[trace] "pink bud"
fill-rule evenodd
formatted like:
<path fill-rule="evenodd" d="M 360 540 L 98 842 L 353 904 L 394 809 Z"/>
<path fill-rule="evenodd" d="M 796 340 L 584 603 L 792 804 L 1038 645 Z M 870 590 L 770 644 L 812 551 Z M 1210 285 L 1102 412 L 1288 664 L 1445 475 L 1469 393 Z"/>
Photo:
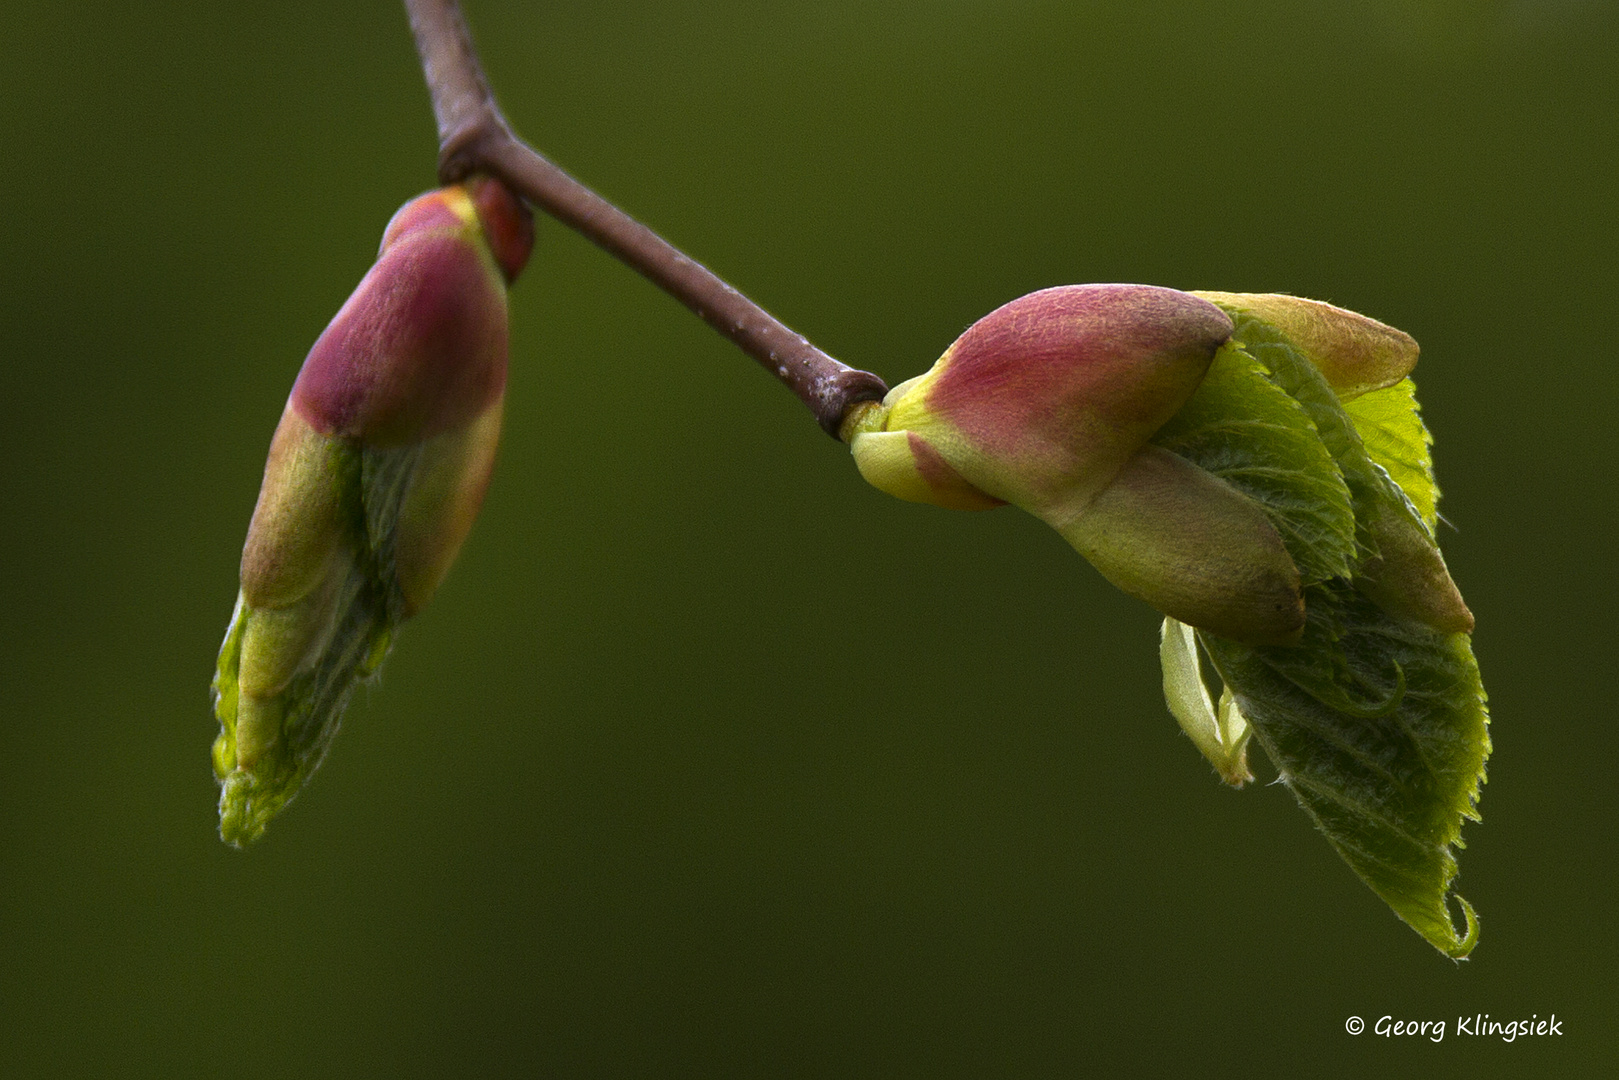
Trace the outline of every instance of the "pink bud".
<path fill-rule="evenodd" d="M 386 229 L 377 261 L 314 345 L 299 373 L 276 433 L 244 550 L 237 610 L 220 656 L 214 691 L 222 731 L 213 756 L 221 781 L 221 834 L 234 844 L 255 838 L 319 764 L 355 682 L 376 672 L 400 623 L 426 604 L 468 534 L 488 484 L 500 428 L 507 359 L 506 287 L 527 260 L 534 233 L 527 209 L 497 181 L 476 178 L 467 184 L 428 193 L 403 206 Z"/>
<path fill-rule="evenodd" d="M 313 347 L 295 384 L 290 405 L 318 432 L 360 439 L 370 446 L 398 445 L 422 440 L 470 422 L 503 394 L 506 374 L 506 276 L 482 230 L 475 203 L 465 188 L 435 190 L 404 206 L 389 225 L 378 260 Z M 483 191 L 505 189 L 486 181 Z M 498 211 L 505 203 L 491 198 Z"/>
<path fill-rule="evenodd" d="M 988 314 L 961 335 L 935 367 L 894 408 L 888 427 L 917 431 L 971 484 L 992 496 L 1031 509 L 1061 515 L 1058 502 L 1076 514 L 1192 395 L 1215 353 L 1231 334 L 1230 319 L 1212 304 L 1175 290 L 1145 285 L 1083 285 L 1052 288 L 1029 294 Z"/>
<path fill-rule="evenodd" d="M 1045 289 L 1004 305 L 967 329 L 928 374 L 894 388 L 883 403 L 854 416 L 848 431 L 857 464 L 870 483 L 902 498 L 969 510 L 1010 502 L 1052 525 L 1117 586 L 1186 623 L 1251 643 L 1282 644 L 1297 641 L 1305 620 L 1299 573 L 1263 509 L 1228 484 L 1147 441 L 1189 400 L 1233 326 L 1214 304 L 1177 290 L 1139 285 L 1088 285 Z"/>

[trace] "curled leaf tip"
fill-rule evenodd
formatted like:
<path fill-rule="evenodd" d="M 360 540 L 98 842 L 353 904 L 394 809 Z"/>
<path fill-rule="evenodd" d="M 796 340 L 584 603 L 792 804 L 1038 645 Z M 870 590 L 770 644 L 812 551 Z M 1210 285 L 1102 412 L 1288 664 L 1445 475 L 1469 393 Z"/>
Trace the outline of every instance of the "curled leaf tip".
<path fill-rule="evenodd" d="M 1480 923 L 1473 907 L 1467 900 L 1458 894 L 1453 894 L 1454 899 L 1460 907 L 1465 921 L 1465 932 L 1458 938 L 1452 925 L 1449 941 L 1445 944 L 1434 942 L 1451 958 L 1459 961 L 1468 959 L 1479 939 L 1480 931 Z"/>

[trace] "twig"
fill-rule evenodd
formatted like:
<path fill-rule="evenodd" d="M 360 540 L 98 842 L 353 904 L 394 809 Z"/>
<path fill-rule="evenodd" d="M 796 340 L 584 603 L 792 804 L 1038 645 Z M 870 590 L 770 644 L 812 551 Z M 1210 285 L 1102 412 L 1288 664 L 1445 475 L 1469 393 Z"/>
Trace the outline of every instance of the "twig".
<path fill-rule="evenodd" d="M 851 405 L 882 398 L 888 388 L 879 377 L 838 362 L 793 331 L 734 288 L 522 142 L 511 131 L 494 102 L 456 0 L 404 0 L 433 104 L 440 142 L 439 179 L 450 184 L 478 171 L 496 176 L 538 208 L 570 226 L 664 289 L 780 379 L 808 406 L 824 430 L 836 437 Z"/>

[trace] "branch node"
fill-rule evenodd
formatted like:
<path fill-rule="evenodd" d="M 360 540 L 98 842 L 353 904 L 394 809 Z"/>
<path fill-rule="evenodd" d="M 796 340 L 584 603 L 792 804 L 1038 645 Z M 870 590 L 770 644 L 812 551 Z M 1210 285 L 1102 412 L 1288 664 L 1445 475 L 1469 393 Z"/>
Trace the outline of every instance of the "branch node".
<path fill-rule="evenodd" d="M 470 121 L 463 123 L 441 141 L 437 174 L 440 183 L 444 185 L 459 183 L 475 172 L 488 170 L 487 162 L 493 157 L 498 144 L 515 141 L 515 137 L 500 115 L 492 107 L 479 111 Z"/>
<path fill-rule="evenodd" d="M 825 380 L 817 401 L 812 407 L 821 428 L 834 438 L 842 441 L 842 428 L 846 418 L 857 405 L 866 402 L 880 402 L 888 392 L 887 384 L 876 375 L 859 369 L 845 368 Z"/>

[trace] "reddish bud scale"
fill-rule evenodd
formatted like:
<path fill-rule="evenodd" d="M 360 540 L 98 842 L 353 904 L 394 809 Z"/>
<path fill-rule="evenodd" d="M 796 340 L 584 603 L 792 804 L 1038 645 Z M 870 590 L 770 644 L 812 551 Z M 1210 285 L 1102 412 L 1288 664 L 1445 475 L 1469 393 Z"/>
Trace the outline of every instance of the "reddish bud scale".
<path fill-rule="evenodd" d="M 371 446 L 398 445 L 426 439 L 468 423 L 501 397 L 505 385 L 507 352 L 505 282 L 520 270 L 532 239 L 532 222 L 503 185 L 485 179 L 470 190 L 451 187 L 419 197 L 398 211 L 385 232 L 380 257 L 311 350 L 292 392 L 291 406 L 318 432 L 355 438 Z"/>
<path fill-rule="evenodd" d="M 1136 284 L 1055 287 L 1024 296 L 981 318 L 951 346 L 943 370 L 928 392 L 927 403 L 983 452 L 1006 458 L 1053 452 L 1076 457 L 1074 420 L 1083 422 L 1092 443 L 1111 438 L 1144 439 L 1164 424 L 1193 392 L 1217 349 L 1231 335 L 1230 319 L 1214 305 L 1171 289 Z"/>
<path fill-rule="evenodd" d="M 497 262 L 501 266 L 507 285 L 514 284 L 527 262 L 535 239 L 532 213 L 503 183 L 487 178 L 476 178 L 465 185 L 481 223 L 484 238 Z"/>
<path fill-rule="evenodd" d="M 985 495 L 970 487 L 962 477 L 928 441 L 916 432 L 906 432 L 907 446 L 912 456 L 915 469 L 931 491 L 970 489 L 969 499 L 972 495 L 979 495 L 984 501 L 986 509 L 1007 504 L 1004 500 Z"/>
<path fill-rule="evenodd" d="M 1062 516 L 1077 514 L 1194 392 L 1216 351 L 1232 332 L 1229 318 L 1214 305 L 1171 289 L 1140 285 L 1089 285 L 1051 288 L 1014 300 L 974 323 L 946 352 L 917 402 L 925 414 L 897 403 L 894 424 L 927 434 L 945 459 L 972 484 L 995 498 Z"/>
<path fill-rule="evenodd" d="M 320 433 L 358 438 L 369 445 L 395 445 L 421 440 L 463 425 L 485 410 L 505 389 L 507 346 L 504 289 L 473 240 L 435 230 L 408 236 L 388 248 L 313 347 L 292 392 L 292 407 Z"/>

